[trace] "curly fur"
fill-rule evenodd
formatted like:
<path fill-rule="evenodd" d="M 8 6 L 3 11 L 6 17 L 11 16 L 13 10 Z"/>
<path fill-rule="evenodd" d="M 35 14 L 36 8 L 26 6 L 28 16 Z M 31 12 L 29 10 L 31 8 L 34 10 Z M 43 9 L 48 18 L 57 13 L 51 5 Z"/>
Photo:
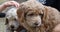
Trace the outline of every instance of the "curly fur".
<path fill-rule="evenodd" d="M 55 27 L 59 24 L 60 24 L 60 16 L 58 10 L 54 8 L 47 6 L 43 5 L 40 3 L 36 1 L 28 1 L 21 3 L 19 9 L 17 11 L 18 18 L 19 22 L 22 26 L 28 30 L 28 32 L 53 32 Z M 41 14 L 43 15 L 41 19 L 42 21 L 41 20 L 41 25 L 38 27 L 32 27 L 27 24 L 28 23 L 26 17 L 27 19 L 27 12 L 29 14 L 30 11 L 34 12 L 34 14 Z M 33 15 L 35 16 L 37 15 Z M 32 17 L 31 16 L 31 18 L 32 18 Z M 30 18 L 29 17 L 29 19 L 30 19 Z M 38 18 L 37 17 L 37 19 L 38 19 Z M 32 22 L 31 21 L 31 23 L 32 23 Z"/>

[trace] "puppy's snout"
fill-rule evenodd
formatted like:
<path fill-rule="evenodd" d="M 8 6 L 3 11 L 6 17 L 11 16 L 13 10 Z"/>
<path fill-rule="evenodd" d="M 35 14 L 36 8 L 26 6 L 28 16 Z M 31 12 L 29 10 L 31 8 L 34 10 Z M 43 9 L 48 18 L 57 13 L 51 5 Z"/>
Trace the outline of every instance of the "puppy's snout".
<path fill-rule="evenodd" d="M 14 31 L 14 26 L 13 25 L 9 26 L 11 27 L 11 31 Z"/>
<path fill-rule="evenodd" d="M 11 28 L 14 28 L 13 24 L 12 26 L 11 24 Z"/>
<path fill-rule="evenodd" d="M 35 23 L 33 24 L 37 26 L 38 24 L 39 23 Z"/>

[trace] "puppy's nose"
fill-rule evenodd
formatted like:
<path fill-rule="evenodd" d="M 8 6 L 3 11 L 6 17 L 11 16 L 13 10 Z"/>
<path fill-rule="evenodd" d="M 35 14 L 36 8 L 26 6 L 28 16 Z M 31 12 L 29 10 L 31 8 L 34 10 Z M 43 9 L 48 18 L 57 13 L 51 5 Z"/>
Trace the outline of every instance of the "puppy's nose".
<path fill-rule="evenodd" d="M 37 26 L 39 24 L 37 23 L 33 23 Z"/>

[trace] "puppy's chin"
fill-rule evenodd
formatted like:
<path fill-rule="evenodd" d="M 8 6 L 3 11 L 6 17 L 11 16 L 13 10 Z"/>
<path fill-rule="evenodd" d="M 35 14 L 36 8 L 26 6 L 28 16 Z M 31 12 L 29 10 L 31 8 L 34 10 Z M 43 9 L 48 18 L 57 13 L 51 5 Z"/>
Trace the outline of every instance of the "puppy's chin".
<path fill-rule="evenodd" d="M 41 26 L 39 26 L 34 26 L 31 28 L 37 28 Z"/>

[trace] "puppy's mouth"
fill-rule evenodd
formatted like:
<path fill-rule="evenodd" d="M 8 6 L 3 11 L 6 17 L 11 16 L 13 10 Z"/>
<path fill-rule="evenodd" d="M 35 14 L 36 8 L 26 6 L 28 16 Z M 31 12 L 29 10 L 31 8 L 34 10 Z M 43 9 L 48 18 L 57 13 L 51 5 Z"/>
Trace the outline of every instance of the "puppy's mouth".
<path fill-rule="evenodd" d="M 33 27 L 34 28 L 40 27 L 41 24 L 34 24 Z"/>
<path fill-rule="evenodd" d="M 32 28 L 38 28 L 40 26 L 35 26 Z"/>

